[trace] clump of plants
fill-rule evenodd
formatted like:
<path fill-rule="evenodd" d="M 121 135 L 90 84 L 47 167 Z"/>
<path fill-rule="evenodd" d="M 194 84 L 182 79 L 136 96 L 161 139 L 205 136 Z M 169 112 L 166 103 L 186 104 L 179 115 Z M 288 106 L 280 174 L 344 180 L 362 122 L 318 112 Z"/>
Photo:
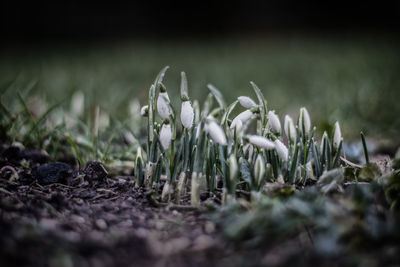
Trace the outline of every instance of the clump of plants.
<path fill-rule="evenodd" d="M 181 72 L 181 82 L 180 91 L 181 107 L 179 111 L 172 105 L 163 81 L 168 67 L 164 67 L 157 76 L 149 90 L 148 104 L 142 107 L 141 115 L 147 118 L 147 136 L 146 149 L 138 148 L 135 166 L 136 184 L 156 194 L 160 191 L 162 201 L 173 201 L 177 203 L 186 192 L 190 192 L 190 201 L 192 205 L 200 205 L 200 192 L 213 196 L 218 192 L 222 194 L 221 201 L 226 202 L 241 194 L 254 198 L 266 190 L 266 185 L 275 182 L 283 185 L 304 186 L 310 183 L 315 183 L 323 176 L 330 176 L 329 172 L 341 166 L 342 145 L 343 141 L 339 123 L 335 122 L 334 131 L 329 137 L 327 132 L 317 141 L 316 128 L 312 126 L 310 115 L 305 107 L 301 108 L 297 118 L 293 119 L 288 114 L 284 118 L 283 128 L 279 116 L 272 110 L 268 109 L 267 101 L 256 84 L 249 82 L 254 92 L 255 100 L 248 96 L 239 96 L 236 101 L 227 105 L 220 91 L 212 85 L 208 84 L 209 93 L 203 105 L 190 98 L 188 82 L 185 73 Z M 238 115 L 232 116 L 234 109 L 241 110 Z M 165 183 L 161 186 L 161 178 L 165 178 Z"/>

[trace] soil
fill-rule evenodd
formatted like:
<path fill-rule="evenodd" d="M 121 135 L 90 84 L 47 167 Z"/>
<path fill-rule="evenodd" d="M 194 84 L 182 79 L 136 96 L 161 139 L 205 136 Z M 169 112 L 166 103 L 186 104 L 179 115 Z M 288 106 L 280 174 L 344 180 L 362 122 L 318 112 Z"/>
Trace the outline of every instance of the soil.
<path fill-rule="evenodd" d="M 0 266 L 176 266 L 196 266 L 213 265 L 224 262 L 224 257 L 229 258 L 230 250 L 220 236 L 214 223 L 208 219 L 207 213 L 196 209 L 183 209 L 179 206 L 170 206 L 160 207 L 148 198 L 145 192 L 139 188 L 135 188 L 132 176 L 109 177 L 100 163 L 90 162 L 81 170 L 77 170 L 65 163 L 46 163 L 39 150 L 29 153 L 13 147 L 3 151 L 0 161 Z M 30 165 L 23 169 L 21 165 Z"/>
<path fill-rule="evenodd" d="M 197 208 L 190 206 L 188 196 L 182 199 L 183 205 L 167 205 L 158 202 L 142 189 L 135 187 L 133 176 L 111 176 L 100 162 L 89 162 L 81 169 L 62 162 L 50 162 L 46 153 L 35 150 L 26 151 L 15 147 L 3 148 L 0 158 L 0 266 L 48 266 L 52 267 L 89 266 L 172 266 L 176 267 L 187 266 L 309 266 L 315 264 L 319 266 L 341 266 L 340 262 L 328 257 L 322 258 L 312 252 L 312 245 L 308 236 L 297 236 L 276 246 L 253 246 L 227 240 L 221 227 L 213 217 L 212 211 Z M 209 195 L 202 194 L 201 201 L 210 201 Z"/>

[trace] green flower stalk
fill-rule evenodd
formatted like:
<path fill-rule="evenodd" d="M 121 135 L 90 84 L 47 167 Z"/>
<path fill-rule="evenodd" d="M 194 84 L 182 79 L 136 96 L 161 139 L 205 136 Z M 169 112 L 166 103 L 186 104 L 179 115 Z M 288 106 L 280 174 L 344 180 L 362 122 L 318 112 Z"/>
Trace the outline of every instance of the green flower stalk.
<path fill-rule="evenodd" d="M 202 174 L 201 173 L 193 172 L 191 178 L 191 205 L 196 206 L 200 205 L 200 179 L 202 178 Z"/>

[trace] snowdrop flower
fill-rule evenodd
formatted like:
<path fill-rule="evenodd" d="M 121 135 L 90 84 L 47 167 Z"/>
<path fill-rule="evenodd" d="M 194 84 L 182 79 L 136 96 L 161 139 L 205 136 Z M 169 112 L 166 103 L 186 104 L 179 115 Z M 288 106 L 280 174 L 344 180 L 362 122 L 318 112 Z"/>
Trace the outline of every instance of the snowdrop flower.
<path fill-rule="evenodd" d="M 257 182 L 260 183 L 260 182 L 263 178 L 265 174 L 265 164 L 263 156 L 260 154 L 258 154 L 255 164 L 254 171 L 254 176 Z"/>
<path fill-rule="evenodd" d="M 284 129 L 285 133 L 289 140 L 291 140 L 293 142 L 297 141 L 296 140 L 296 131 L 292 118 L 288 115 L 285 116 L 284 125 Z"/>
<path fill-rule="evenodd" d="M 253 154 L 254 149 L 253 145 L 252 145 L 249 143 L 248 143 L 243 146 L 243 150 L 244 154 L 246 154 L 248 150 L 249 154 L 248 157 L 249 161 L 251 161 Z"/>
<path fill-rule="evenodd" d="M 148 105 L 146 105 L 142 107 L 140 111 L 141 116 L 146 117 L 148 116 Z"/>
<path fill-rule="evenodd" d="M 240 132 L 241 128 L 242 130 L 243 124 L 241 120 L 237 120 L 239 121 L 235 122 L 235 125 L 234 125 L 236 132 Z"/>
<path fill-rule="evenodd" d="M 268 115 L 268 124 L 270 128 L 273 133 L 280 133 L 281 131 L 281 125 L 280 121 L 278 117 L 275 113 L 275 111 L 269 111 L 267 117 Z"/>
<path fill-rule="evenodd" d="M 205 129 L 209 134 L 214 142 L 219 144 L 221 145 L 225 145 L 227 144 L 227 140 L 224 132 L 220 125 L 218 125 L 215 121 L 211 120 L 206 125 Z"/>
<path fill-rule="evenodd" d="M 288 151 L 287 147 L 279 140 L 277 138 L 274 142 L 276 151 L 277 151 L 278 155 L 282 160 L 286 162 L 288 159 Z"/>
<path fill-rule="evenodd" d="M 84 95 L 82 91 L 77 91 L 72 95 L 71 104 L 71 108 L 70 106 L 71 112 L 75 117 L 79 117 L 83 114 L 84 110 L 84 99 L 85 101 Z"/>
<path fill-rule="evenodd" d="M 160 133 L 160 142 L 164 150 L 169 148 L 170 144 L 171 144 L 172 134 L 172 130 L 170 125 L 168 121 L 166 121 L 162 126 Z"/>
<path fill-rule="evenodd" d="M 253 135 L 248 138 L 250 143 L 260 148 L 266 149 L 267 150 L 271 150 L 275 148 L 275 144 L 271 141 L 265 137 L 261 136 Z"/>
<path fill-rule="evenodd" d="M 336 149 L 338 149 L 340 143 L 342 138 L 341 130 L 340 127 L 339 122 L 336 122 L 334 127 L 334 131 L 333 146 Z"/>
<path fill-rule="evenodd" d="M 303 123 L 304 125 L 305 134 L 308 134 L 310 131 L 311 127 L 311 123 L 309 114 L 306 108 L 304 107 L 303 106 L 300 110 L 299 124 L 298 126 L 301 132 L 304 134 L 303 131 Z"/>
<path fill-rule="evenodd" d="M 157 110 L 159 115 L 162 119 L 166 119 L 171 113 L 171 110 L 169 105 L 170 101 L 170 100 L 166 91 L 164 92 L 160 92 L 157 99 Z"/>
<path fill-rule="evenodd" d="M 253 112 L 249 111 L 251 110 L 247 110 L 243 112 L 242 112 L 234 118 L 230 126 L 230 129 L 234 129 L 239 122 L 240 120 L 242 124 L 247 121 L 253 116 Z"/>
<path fill-rule="evenodd" d="M 257 104 L 249 97 L 245 96 L 241 96 L 237 98 L 239 99 L 238 100 L 241 106 L 243 106 L 245 108 L 249 109 L 257 106 Z"/>
<path fill-rule="evenodd" d="M 182 101 L 181 112 L 181 120 L 182 124 L 185 128 L 189 129 L 192 127 L 194 118 L 194 111 L 190 101 L 184 101 L 183 103 Z"/>

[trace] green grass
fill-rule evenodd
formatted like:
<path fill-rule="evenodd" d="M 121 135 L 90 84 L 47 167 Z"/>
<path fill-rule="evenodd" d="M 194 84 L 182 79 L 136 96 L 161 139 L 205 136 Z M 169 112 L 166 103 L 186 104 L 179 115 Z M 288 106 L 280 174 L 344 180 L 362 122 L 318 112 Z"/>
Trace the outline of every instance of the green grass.
<path fill-rule="evenodd" d="M 38 82 L 29 95 L 39 95 L 51 104 L 66 99 L 76 90 L 83 90 L 87 96 L 86 109 L 93 109 L 96 104 L 113 116 L 121 120 L 127 117 L 127 103 L 135 97 L 139 98 L 141 104 L 145 103 L 149 87 L 154 77 L 161 67 L 167 65 L 171 66 L 165 82 L 174 103 L 178 105 L 179 83 L 179 74 L 183 69 L 187 73 L 190 91 L 193 98 L 203 101 L 208 93 L 206 83 L 212 83 L 221 91 L 228 102 L 232 102 L 237 96 L 251 94 L 250 80 L 256 82 L 262 90 L 268 101 L 269 108 L 276 109 L 280 114 L 296 112 L 301 106 L 306 106 L 312 115 L 312 119 L 323 129 L 337 120 L 342 121 L 344 136 L 358 138 L 359 131 L 363 130 L 369 135 L 383 133 L 387 136 L 395 135 L 400 128 L 400 107 L 397 102 L 400 97 L 400 53 L 396 50 L 397 42 L 384 39 L 371 39 L 354 40 L 314 39 L 291 40 L 287 39 L 259 40 L 236 40 L 193 42 L 142 42 L 97 46 L 86 45 L 58 48 L 31 48 L 29 53 L 22 49 L 4 53 L 0 60 L 0 84 L 3 89 L 14 80 L 13 89 L 3 96 L 3 104 L 7 105 L 16 95 L 16 89 L 21 91 L 32 81 Z"/>

